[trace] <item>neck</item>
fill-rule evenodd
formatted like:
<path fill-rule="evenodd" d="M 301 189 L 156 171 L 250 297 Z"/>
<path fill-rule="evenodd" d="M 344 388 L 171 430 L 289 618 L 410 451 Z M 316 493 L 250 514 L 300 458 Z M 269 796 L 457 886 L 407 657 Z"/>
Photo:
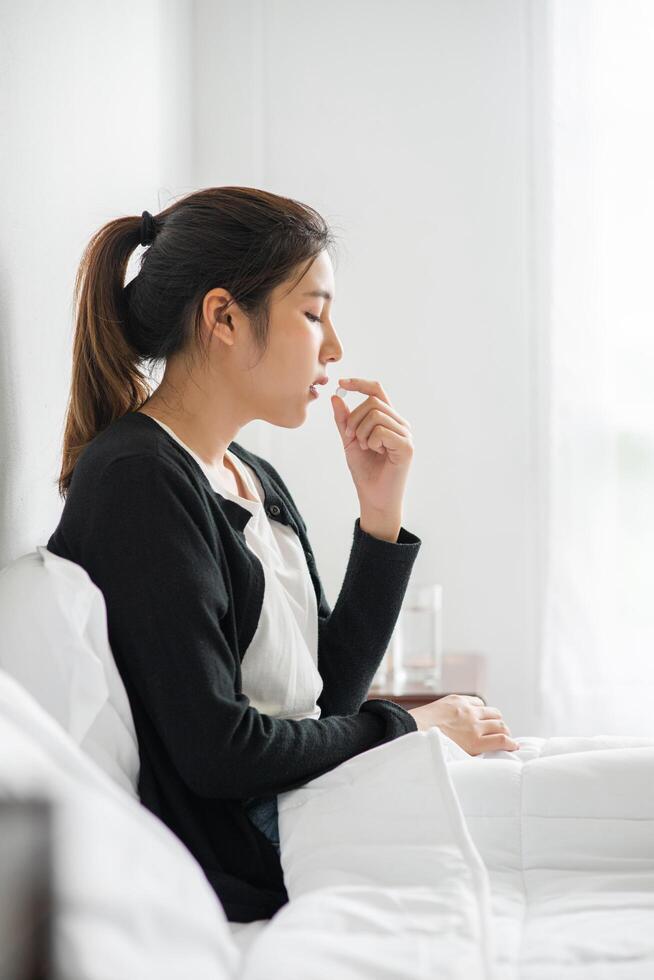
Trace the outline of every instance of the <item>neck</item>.
<path fill-rule="evenodd" d="M 148 414 L 169 426 L 181 440 L 199 456 L 205 464 L 225 473 L 233 472 L 225 457 L 231 442 L 235 440 L 241 427 L 233 411 L 234 399 L 230 399 L 228 391 L 221 390 L 221 397 L 209 400 L 204 392 L 195 386 L 183 391 L 176 384 L 174 398 L 168 395 L 168 388 L 163 382 L 138 410 Z"/>

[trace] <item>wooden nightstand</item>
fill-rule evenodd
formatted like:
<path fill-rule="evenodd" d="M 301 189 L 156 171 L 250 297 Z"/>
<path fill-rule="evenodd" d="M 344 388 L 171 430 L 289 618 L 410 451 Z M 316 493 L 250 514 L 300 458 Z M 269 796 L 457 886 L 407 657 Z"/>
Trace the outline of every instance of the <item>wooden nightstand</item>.
<path fill-rule="evenodd" d="M 446 696 L 451 693 L 465 694 L 478 697 L 487 703 L 483 692 L 486 688 L 486 657 L 481 653 L 456 653 L 444 654 L 443 659 L 442 686 L 440 690 L 421 685 L 413 685 L 409 688 L 392 690 L 387 686 L 371 686 L 367 699 L 382 698 L 394 701 L 407 710 L 414 708 Z"/>

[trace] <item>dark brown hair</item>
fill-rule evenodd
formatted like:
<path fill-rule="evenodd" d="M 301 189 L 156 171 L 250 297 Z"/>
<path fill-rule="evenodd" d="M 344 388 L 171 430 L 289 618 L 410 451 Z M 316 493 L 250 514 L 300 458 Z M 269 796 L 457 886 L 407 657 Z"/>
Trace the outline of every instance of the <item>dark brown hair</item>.
<path fill-rule="evenodd" d="M 321 250 L 333 248 L 334 238 L 324 219 L 314 209 L 297 201 L 255 188 L 230 186 L 203 189 L 183 197 L 154 216 L 155 239 L 143 253 L 138 274 L 124 286 L 129 256 L 140 243 L 141 216 L 123 217 L 109 221 L 94 234 L 84 250 L 75 281 L 75 324 L 71 386 L 64 430 L 62 465 L 58 483 L 60 496 L 66 497 L 77 458 L 88 443 L 115 419 L 140 407 L 152 394 L 141 362 L 155 363 L 184 348 L 195 352 L 194 340 L 199 340 L 203 298 L 211 288 L 224 287 L 250 319 L 253 337 L 263 354 L 267 348 L 271 294 L 276 286 L 290 279 L 300 263 L 307 263 L 298 276 L 300 280 Z"/>

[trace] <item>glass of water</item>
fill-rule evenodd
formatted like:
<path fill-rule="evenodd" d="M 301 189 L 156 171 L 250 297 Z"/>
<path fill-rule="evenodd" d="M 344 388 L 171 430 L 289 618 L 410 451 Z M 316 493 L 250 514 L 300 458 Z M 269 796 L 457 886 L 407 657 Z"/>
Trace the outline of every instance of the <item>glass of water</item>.
<path fill-rule="evenodd" d="M 408 586 L 394 633 L 393 668 L 395 690 L 407 690 L 415 686 L 439 690 L 442 679 L 442 585 L 419 583 Z"/>

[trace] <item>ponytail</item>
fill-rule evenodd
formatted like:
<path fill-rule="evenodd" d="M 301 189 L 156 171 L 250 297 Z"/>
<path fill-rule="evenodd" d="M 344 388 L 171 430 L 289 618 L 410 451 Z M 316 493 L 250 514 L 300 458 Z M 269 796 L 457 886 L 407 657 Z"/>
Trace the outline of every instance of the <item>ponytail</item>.
<path fill-rule="evenodd" d="M 75 324 L 71 386 L 65 423 L 62 466 L 58 484 L 60 496 L 66 496 L 77 459 L 83 448 L 112 421 L 142 404 L 149 396 L 148 384 L 139 367 L 140 356 L 127 339 L 128 310 L 123 284 L 130 255 L 139 243 L 141 218 L 124 217 L 111 221 L 95 233 L 85 248 L 75 281 Z"/>

